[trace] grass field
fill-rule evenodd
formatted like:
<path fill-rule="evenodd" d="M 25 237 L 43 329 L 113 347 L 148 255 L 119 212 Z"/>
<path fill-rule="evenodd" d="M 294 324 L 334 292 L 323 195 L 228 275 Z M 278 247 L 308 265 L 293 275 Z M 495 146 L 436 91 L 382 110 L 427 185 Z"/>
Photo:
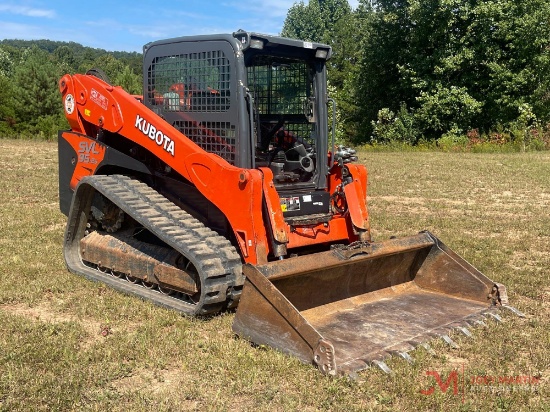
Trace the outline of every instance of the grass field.
<path fill-rule="evenodd" d="M 360 154 L 369 171 L 369 207 L 374 238 L 378 240 L 430 230 L 492 279 L 506 285 L 511 303 L 527 315 L 525 319 L 504 313 L 504 323 L 489 321 L 487 326 L 472 329 L 473 338 L 452 335 L 460 347 L 454 349 L 437 340 L 432 343 L 433 355 L 420 348 L 411 354 L 416 361 L 411 365 L 398 358 L 387 361 L 394 372 L 391 376 L 373 368 L 359 373 L 358 379 L 327 378 L 308 365 L 270 349 L 254 346 L 232 335 L 233 312 L 207 319 L 190 319 L 70 274 L 64 266 L 61 249 L 65 218 L 58 210 L 57 185 L 57 144 L 0 139 L 0 410 L 277 410 L 281 411 L 426 410 L 550 410 L 550 153 L 500 154 L 395 153 Z M 447 392 L 441 390 L 430 371 L 438 372 L 444 382 L 456 370 L 458 386 L 456 395 L 451 381 Z M 431 396 L 420 393 L 430 387 L 436 387 Z"/>

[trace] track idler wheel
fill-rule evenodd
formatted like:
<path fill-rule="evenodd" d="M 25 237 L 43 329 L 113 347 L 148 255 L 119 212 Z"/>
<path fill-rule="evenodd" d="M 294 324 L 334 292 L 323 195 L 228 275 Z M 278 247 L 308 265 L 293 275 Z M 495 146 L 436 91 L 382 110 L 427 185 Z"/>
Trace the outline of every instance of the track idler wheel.
<path fill-rule="evenodd" d="M 91 209 L 92 215 L 101 225 L 102 228 L 109 233 L 113 233 L 117 231 L 121 228 L 124 221 L 125 214 L 120 208 L 100 194 L 96 192 L 94 196 Z"/>

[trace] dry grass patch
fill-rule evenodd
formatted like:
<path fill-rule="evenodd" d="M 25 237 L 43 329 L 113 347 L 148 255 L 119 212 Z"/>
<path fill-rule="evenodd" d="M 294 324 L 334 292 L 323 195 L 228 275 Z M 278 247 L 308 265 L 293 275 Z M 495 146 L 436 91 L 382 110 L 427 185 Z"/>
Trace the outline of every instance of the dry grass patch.
<path fill-rule="evenodd" d="M 102 342 L 105 337 L 117 331 L 109 325 L 102 323 L 96 320 L 79 317 L 74 314 L 70 314 L 57 311 L 51 307 L 51 302 L 41 302 L 37 305 L 32 307 L 24 303 L 14 304 L 0 305 L 0 310 L 16 316 L 21 316 L 30 320 L 54 325 L 66 323 L 76 324 L 85 331 L 85 335 L 81 337 L 80 344 L 81 349 L 85 349 L 92 345 Z"/>
<path fill-rule="evenodd" d="M 135 371 L 129 376 L 114 380 L 110 384 L 112 388 L 118 392 L 123 393 L 141 391 L 149 392 L 155 394 L 157 393 L 166 395 L 178 389 L 184 382 L 184 378 L 181 369 L 155 370 L 155 371 L 140 369 Z"/>

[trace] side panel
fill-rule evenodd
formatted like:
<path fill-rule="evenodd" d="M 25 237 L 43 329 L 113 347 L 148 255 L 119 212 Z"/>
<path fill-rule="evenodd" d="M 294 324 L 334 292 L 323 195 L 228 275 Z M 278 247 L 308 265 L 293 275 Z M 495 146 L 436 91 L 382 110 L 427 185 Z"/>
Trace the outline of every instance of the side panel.
<path fill-rule="evenodd" d="M 93 175 L 102 168 L 109 167 L 111 171 L 118 170 L 128 170 L 140 174 L 151 174 L 146 166 L 142 163 L 100 142 L 85 135 L 69 131 L 60 131 L 58 137 L 59 183 L 59 189 L 60 209 L 63 214 L 68 215 L 74 191 L 78 183 L 83 177 Z"/>
<path fill-rule="evenodd" d="M 73 195 L 74 190 L 70 185 L 71 180 L 75 172 L 76 163 L 77 153 L 76 151 L 64 137 L 65 135 L 71 133 L 60 131 L 58 135 L 58 153 L 59 175 L 59 199 L 60 209 L 62 213 L 68 216 Z"/>

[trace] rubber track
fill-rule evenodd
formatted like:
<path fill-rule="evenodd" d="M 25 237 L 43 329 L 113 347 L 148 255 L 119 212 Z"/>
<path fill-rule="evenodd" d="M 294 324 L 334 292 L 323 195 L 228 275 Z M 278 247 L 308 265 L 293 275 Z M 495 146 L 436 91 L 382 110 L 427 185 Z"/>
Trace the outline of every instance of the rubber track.
<path fill-rule="evenodd" d="M 93 276 L 86 270 L 86 274 L 75 271 L 86 276 L 109 284 L 117 289 L 134 294 L 158 304 L 192 315 L 201 315 L 214 313 L 228 307 L 236 307 L 240 294 L 240 288 L 244 282 L 240 257 L 233 245 L 225 238 L 205 226 L 198 220 L 171 202 L 152 188 L 141 182 L 122 175 L 92 176 L 82 179 L 81 184 L 89 185 L 102 194 L 154 235 L 189 259 L 195 265 L 201 280 L 201 297 L 197 304 L 189 303 L 180 299 L 162 294 L 97 271 Z M 81 265 L 89 270 L 85 264 Z"/>

